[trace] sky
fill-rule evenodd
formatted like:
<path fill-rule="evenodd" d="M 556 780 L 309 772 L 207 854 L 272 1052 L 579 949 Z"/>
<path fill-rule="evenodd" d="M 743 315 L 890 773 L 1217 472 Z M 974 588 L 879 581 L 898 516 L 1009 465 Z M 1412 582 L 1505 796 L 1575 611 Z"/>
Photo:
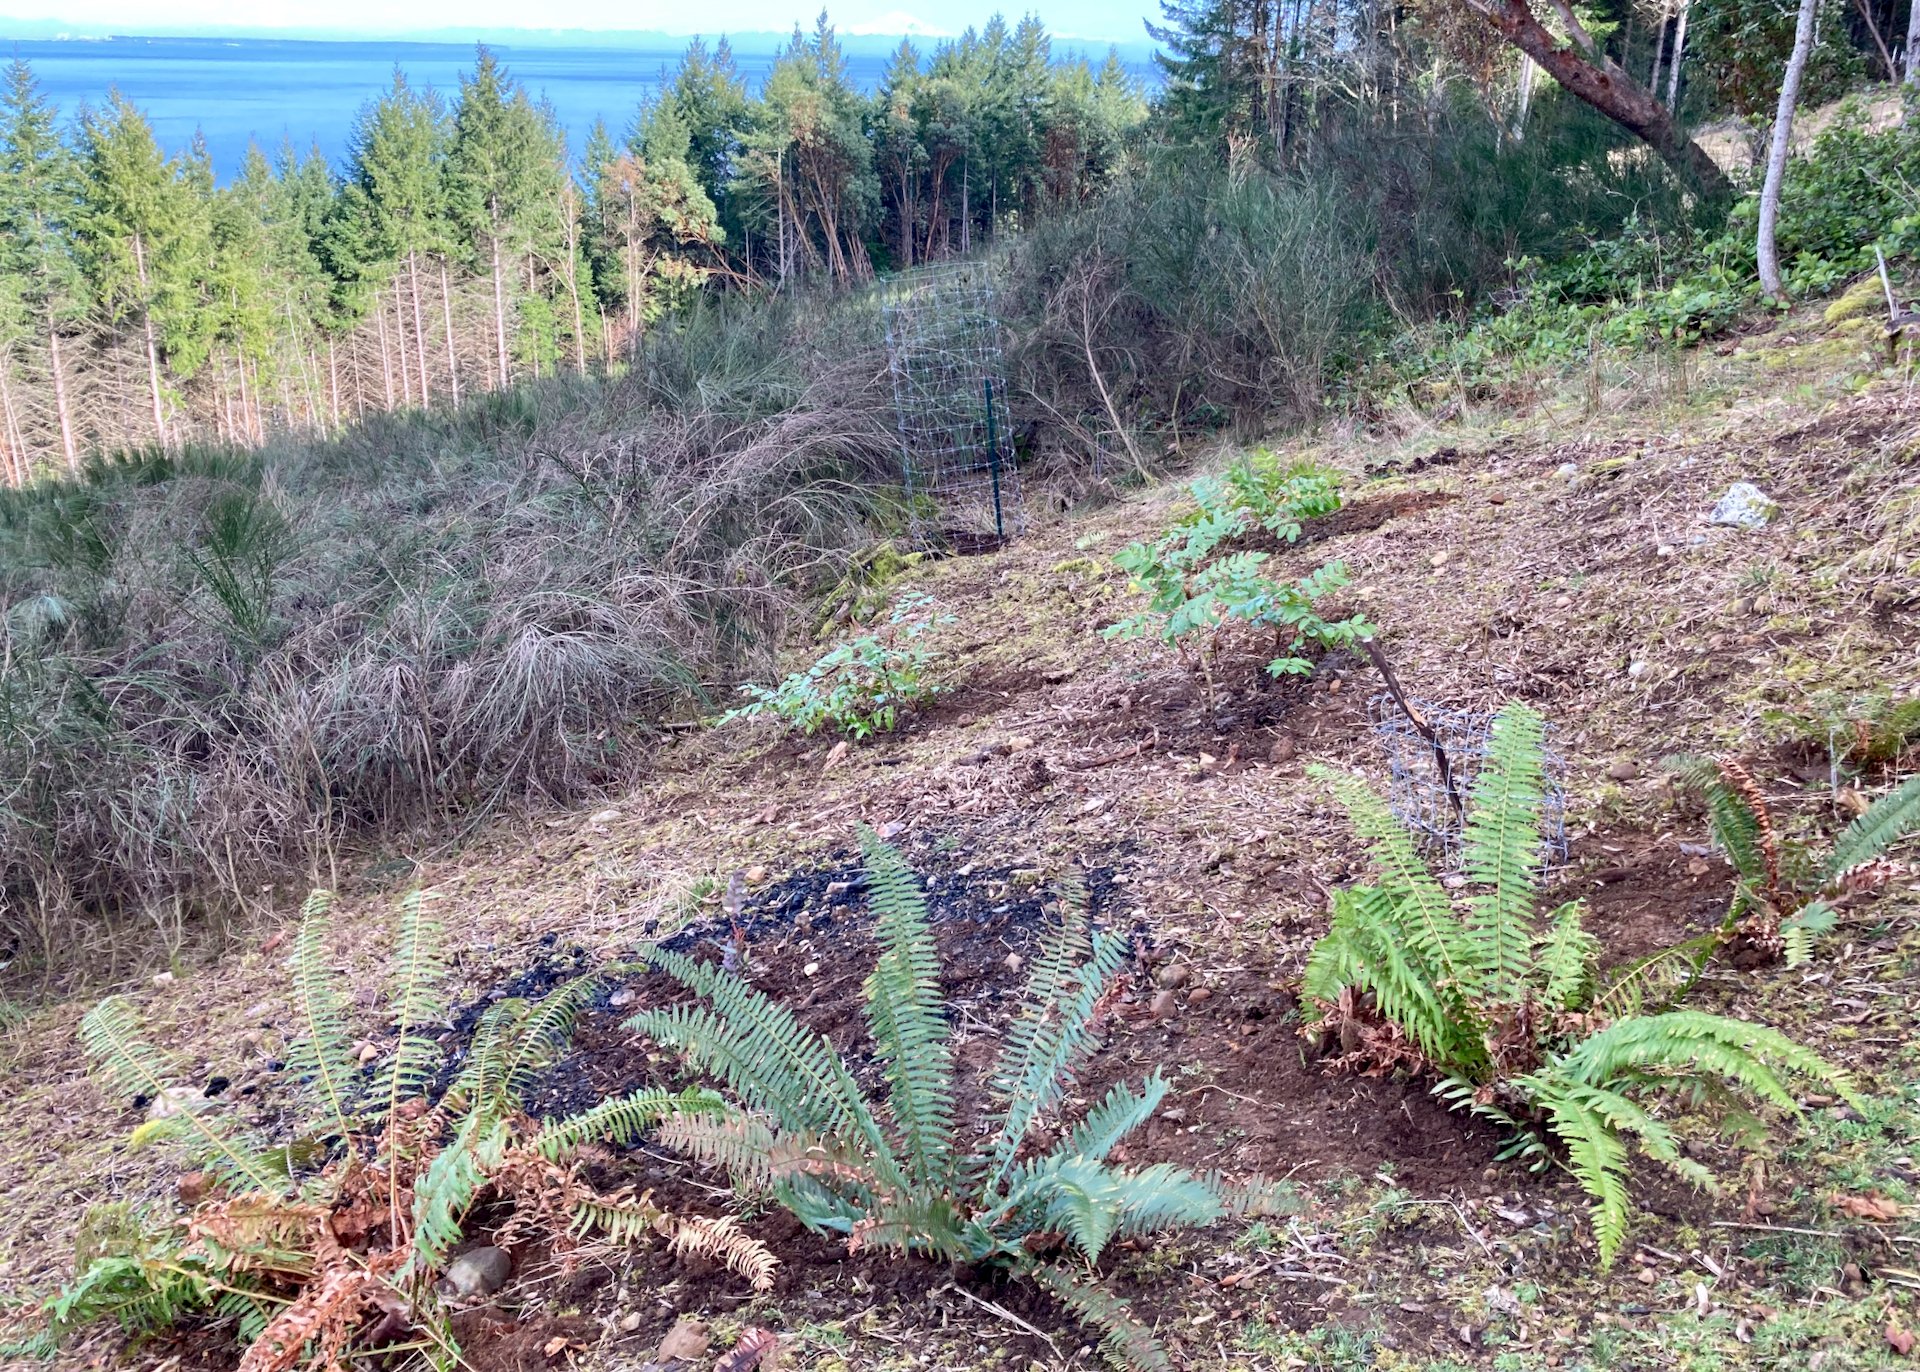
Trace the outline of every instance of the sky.
<path fill-rule="evenodd" d="M 494 31 L 537 27 L 605 31 L 652 31 L 684 35 L 790 30 L 797 21 L 811 26 L 817 0 L 713 0 L 706 5 L 677 0 L 552 0 L 534 7 L 521 0 L 267 0 L 0 0 L 0 35 L 10 22 L 31 21 L 40 32 L 70 30 L 77 34 L 227 34 L 241 30 L 264 33 L 293 30 L 303 37 L 369 38 L 429 32 L 436 38 L 455 40 Z M 829 7 L 836 27 L 847 34 L 950 36 L 1003 10 L 1012 18 L 1023 12 L 1020 3 L 969 0 L 840 0 Z M 1143 41 L 1142 18 L 1159 13 L 1156 0 L 1049 0 L 1036 8 L 1052 33 L 1063 38 L 1136 43 Z"/>

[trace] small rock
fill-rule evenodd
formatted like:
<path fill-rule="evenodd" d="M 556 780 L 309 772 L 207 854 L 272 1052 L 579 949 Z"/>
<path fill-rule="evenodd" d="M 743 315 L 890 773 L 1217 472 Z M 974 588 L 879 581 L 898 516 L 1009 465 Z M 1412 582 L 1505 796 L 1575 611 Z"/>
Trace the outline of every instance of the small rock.
<path fill-rule="evenodd" d="M 1189 1005 L 1198 1005 L 1209 1001 L 1213 996 L 1213 992 L 1209 987 L 1201 986 L 1195 988 L 1189 993 L 1188 1000 Z"/>
<path fill-rule="evenodd" d="M 1009 753 L 1016 753 L 1029 750 L 1035 746 L 1035 742 L 1031 737 L 1018 736 L 1008 740 L 1007 749 Z"/>
<path fill-rule="evenodd" d="M 1159 986 L 1164 989 L 1176 990 L 1188 984 L 1191 978 L 1191 968 L 1180 964 L 1172 964 L 1162 970 L 1157 979 Z"/>
<path fill-rule="evenodd" d="M 1277 763 L 1286 763 L 1296 755 L 1297 746 L 1291 736 L 1283 735 L 1275 738 L 1268 751 L 1269 762 Z"/>
<path fill-rule="evenodd" d="M 632 1333 L 638 1330 L 644 1321 L 642 1315 L 636 1311 L 630 1311 L 620 1317 L 618 1324 L 619 1330 L 624 1333 Z"/>
<path fill-rule="evenodd" d="M 705 1357 L 711 1344 L 711 1336 L 708 1326 L 702 1321 L 689 1316 L 681 1316 L 667 1333 L 655 1351 L 654 1360 L 662 1363 L 674 1360 L 699 1361 Z"/>
<path fill-rule="evenodd" d="M 482 1246 L 467 1251 L 453 1260 L 440 1283 L 442 1292 L 458 1300 L 468 1300 L 492 1295 L 505 1285 L 511 1270 L 511 1258 L 504 1249 L 493 1246 Z"/>
<path fill-rule="evenodd" d="M 1437 570 L 1445 566 L 1452 556 L 1451 550 L 1443 550 L 1432 555 L 1429 561 L 1429 566 Z"/>
<path fill-rule="evenodd" d="M 1612 764 L 1606 769 L 1606 774 L 1609 779 L 1616 781 L 1627 781 L 1636 778 L 1640 773 L 1639 765 L 1635 761 L 1623 759 Z"/>
<path fill-rule="evenodd" d="M 157 988 L 174 984 L 176 980 L 175 974 L 170 971 L 163 971 L 154 975 L 151 979 L 151 984 Z"/>
<path fill-rule="evenodd" d="M 906 831 L 906 825 L 898 821 L 890 821 L 878 825 L 875 830 L 875 835 L 883 842 L 890 842 Z"/>
<path fill-rule="evenodd" d="M 818 961 L 810 961 L 802 967 L 803 975 L 810 978 L 815 976 L 819 973 L 821 965 Z"/>
<path fill-rule="evenodd" d="M 621 987 L 610 994 L 608 1002 L 610 1008 L 620 1009 L 634 1002 L 636 998 L 636 994 L 630 987 Z"/>
<path fill-rule="evenodd" d="M 1778 506 L 1758 487 L 1748 482 L 1740 481 L 1732 484 L 1715 505 L 1709 517 L 1713 524 L 1755 529 L 1765 527 L 1779 512 Z"/>
<path fill-rule="evenodd" d="M 1629 663 L 1626 674 L 1631 678 L 1638 678 L 1646 674 L 1650 669 L 1650 664 L 1644 660 L 1634 660 Z"/>
<path fill-rule="evenodd" d="M 1504 505 L 1508 499 L 1507 493 L 1499 489 L 1488 492 L 1487 499 L 1490 504 L 1497 506 Z"/>
<path fill-rule="evenodd" d="M 597 826 L 608 825 L 622 816 L 622 811 L 616 808 L 607 808 L 593 813 L 588 819 L 589 824 Z"/>
<path fill-rule="evenodd" d="M 199 1205 L 211 1191 L 211 1182 L 206 1172 L 197 1170 L 181 1173 L 177 1183 L 177 1193 L 180 1203 L 189 1207 Z"/>
<path fill-rule="evenodd" d="M 1023 967 L 1024 961 L 1020 954 L 1016 952 L 1010 952 L 1005 959 L 1005 965 L 1012 974 L 1019 974 Z"/>
<path fill-rule="evenodd" d="M 1658 557 L 1666 558 L 1674 556 L 1677 550 L 1673 544 L 1662 543 L 1657 546 L 1655 551 Z"/>
<path fill-rule="evenodd" d="M 364 1066 L 373 1062 L 380 1056 L 380 1049 L 370 1041 L 362 1044 L 359 1050 L 358 1057 L 359 1063 Z"/>
<path fill-rule="evenodd" d="M 1658 1279 L 1657 1275 L 1651 1268 L 1643 1267 L 1635 1273 L 1635 1279 L 1641 1284 L 1647 1286 L 1655 1285 Z"/>
<path fill-rule="evenodd" d="M 764 865 L 756 864 L 745 869 L 744 876 L 747 883 L 751 885 L 758 885 L 767 881 L 770 874 L 769 869 Z"/>
<path fill-rule="evenodd" d="M 1175 1014 L 1177 1007 L 1173 993 L 1169 990 L 1163 990 L 1155 994 L 1148 1009 L 1155 1020 L 1163 1021 L 1170 1018 Z"/>
<path fill-rule="evenodd" d="M 1563 594 L 1555 598 L 1554 604 L 1556 608 L 1564 609 L 1569 608 L 1574 604 L 1574 598 L 1569 594 Z"/>
<path fill-rule="evenodd" d="M 1556 474 L 1563 478 L 1573 478 L 1578 476 L 1579 472 L 1578 464 L 1571 462 L 1564 462 L 1556 470 Z"/>

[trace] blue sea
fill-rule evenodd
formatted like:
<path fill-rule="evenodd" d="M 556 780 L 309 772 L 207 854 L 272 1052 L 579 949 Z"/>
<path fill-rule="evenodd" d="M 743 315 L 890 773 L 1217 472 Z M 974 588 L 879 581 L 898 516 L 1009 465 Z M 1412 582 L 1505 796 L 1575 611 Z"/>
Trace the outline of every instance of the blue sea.
<path fill-rule="evenodd" d="M 113 87 L 147 112 L 164 147 L 181 152 L 201 132 L 223 182 L 236 174 L 250 139 L 273 153 L 288 138 L 303 150 L 314 144 L 337 165 L 344 161 L 355 116 L 360 107 L 388 87 L 396 65 L 415 87 L 431 87 L 450 99 L 457 93 L 459 76 L 472 68 L 474 50 L 470 46 L 414 42 L 340 42 L 251 39 L 132 38 L 8 41 L 0 20 L 0 45 L 26 58 L 65 118 L 84 103 L 99 104 Z M 551 102 L 577 155 L 595 118 L 604 118 L 616 137 L 627 128 L 643 98 L 660 87 L 663 71 L 676 66 L 684 46 L 654 50 L 630 47 L 576 48 L 494 45 L 494 51 L 523 85 Z M 856 51 L 849 56 L 850 76 L 868 90 L 879 81 L 885 58 Z M 774 61 L 770 51 L 737 56 L 743 74 L 754 89 Z"/>

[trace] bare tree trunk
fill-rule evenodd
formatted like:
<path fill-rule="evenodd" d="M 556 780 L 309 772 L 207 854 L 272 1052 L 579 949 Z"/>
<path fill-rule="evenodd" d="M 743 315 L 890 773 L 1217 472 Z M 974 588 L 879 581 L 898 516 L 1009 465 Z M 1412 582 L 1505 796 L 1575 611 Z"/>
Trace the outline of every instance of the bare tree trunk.
<path fill-rule="evenodd" d="M 336 350 L 336 340 L 330 331 L 326 336 L 327 346 L 329 385 L 329 405 L 332 429 L 337 432 L 341 425 L 339 378 Z"/>
<path fill-rule="evenodd" d="M 401 386 L 401 402 L 408 407 L 413 406 L 412 369 L 408 352 L 403 290 L 396 278 L 394 290 L 394 329 L 396 350 Z"/>
<path fill-rule="evenodd" d="M 1899 72 L 1882 36 L 1878 25 L 1874 18 L 1869 0 L 1855 0 L 1856 7 L 1862 19 L 1886 73 L 1888 82 L 1898 82 Z"/>
<path fill-rule="evenodd" d="M 159 373 L 157 349 L 150 306 L 145 299 L 148 288 L 143 241 L 136 233 L 132 239 L 135 255 L 137 275 L 142 294 L 142 319 L 155 433 L 157 440 L 163 449 L 168 445 Z"/>
<path fill-rule="evenodd" d="M 510 376 L 505 323 L 504 285 L 498 237 L 490 237 L 492 287 L 493 292 L 496 358 L 498 385 L 503 388 L 510 386 Z"/>
<path fill-rule="evenodd" d="M 26 484 L 27 464 L 25 449 L 20 440 L 19 428 L 6 373 L 10 370 L 10 366 L 0 364 L 0 406 L 4 406 L 5 432 L 4 465 L 7 484 L 17 490 Z"/>
<path fill-rule="evenodd" d="M 1682 0 L 1669 67 L 1666 103 L 1669 111 L 1677 111 L 1679 89 L 1685 52 L 1685 44 L 1692 0 Z"/>
<path fill-rule="evenodd" d="M 563 197 L 562 209 L 567 227 L 567 285 L 571 301 L 576 369 L 583 376 L 586 370 L 583 315 L 577 279 L 578 256 L 577 243 L 577 220 L 571 190 L 573 183 L 569 177 L 566 184 L 570 190 Z"/>
<path fill-rule="evenodd" d="M 1776 244 L 1776 230 L 1782 185 L 1790 151 L 1792 125 L 1799 90 L 1813 43 L 1818 0 L 1801 0 L 1793 50 L 1782 81 L 1767 168 L 1761 195 L 1757 241 L 1758 275 L 1765 295 L 1778 298 L 1783 288 Z"/>
<path fill-rule="evenodd" d="M 416 357 L 419 373 L 421 404 L 424 409 L 430 402 L 430 391 L 428 377 L 427 344 L 424 329 L 421 295 L 418 278 L 417 251 L 410 251 L 408 255 L 409 282 L 416 346 Z"/>
<path fill-rule="evenodd" d="M 1652 90 L 1639 85 L 1598 47 L 1575 15 L 1568 0 L 1547 0 L 1571 37 L 1562 41 L 1540 21 L 1528 0 L 1460 0 L 1507 41 L 1522 50 L 1570 92 L 1644 141 L 1669 165 L 1693 179 L 1705 193 L 1719 198 L 1732 191 L 1724 172 L 1701 147 L 1686 136 Z"/>
<path fill-rule="evenodd" d="M 376 297 L 376 307 L 373 313 L 376 321 L 382 368 L 382 375 L 386 410 L 390 412 L 394 409 L 395 401 L 393 381 L 393 368 L 391 363 L 384 307 Z"/>
<path fill-rule="evenodd" d="M 1668 6 L 1663 3 L 1656 26 L 1656 44 L 1647 87 L 1655 92 L 1659 89 L 1664 59 L 1668 25 L 1671 17 Z"/>
<path fill-rule="evenodd" d="M 48 331 L 51 376 L 65 462 L 70 473 L 78 474 L 80 466 L 66 386 L 57 325 L 49 320 Z"/>
<path fill-rule="evenodd" d="M 1516 142 L 1523 140 L 1534 86 L 1537 67 L 1530 57 L 1522 52 L 1516 115 L 1512 135 Z"/>
<path fill-rule="evenodd" d="M 1920 3 L 1911 4 L 1905 51 L 1905 84 L 1920 87 Z"/>
<path fill-rule="evenodd" d="M 456 407 L 460 404 L 459 383 L 447 269 L 444 257 L 440 264 L 440 279 L 447 362 L 450 381 L 451 404 Z"/>

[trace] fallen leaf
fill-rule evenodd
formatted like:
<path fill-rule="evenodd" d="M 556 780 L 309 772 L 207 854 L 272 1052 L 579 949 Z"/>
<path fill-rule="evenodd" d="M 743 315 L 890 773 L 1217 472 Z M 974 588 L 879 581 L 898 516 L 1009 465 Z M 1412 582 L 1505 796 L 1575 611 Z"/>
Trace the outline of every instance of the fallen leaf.
<path fill-rule="evenodd" d="M 1836 1194 L 1831 1201 L 1836 1209 L 1854 1217 L 1875 1222 L 1886 1222 L 1900 1219 L 1905 1213 L 1905 1206 L 1877 1194 L 1859 1195 Z"/>
<path fill-rule="evenodd" d="M 714 1372 L 752 1372 L 756 1369 L 771 1372 L 778 1347 L 778 1335 L 764 1328 L 750 1327 L 742 1335 L 732 1350 L 722 1356 L 715 1365 Z"/>
<path fill-rule="evenodd" d="M 676 1359 L 691 1361 L 703 1358 L 709 1350 L 712 1337 L 705 1322 L 682 1315 L 664 1337 L 655 1352 L 654 1361 L 665 1362 Z"/>
<path fill-rule="evenodd" d="M 1910 1355 L 1916 1344 L 1915 1334 L 1894 1323 L 1889 1323 L 1885 1331 L 1885 1337 L 1889 1345 L 1898 1355 L 1905 1356 Z"/>

